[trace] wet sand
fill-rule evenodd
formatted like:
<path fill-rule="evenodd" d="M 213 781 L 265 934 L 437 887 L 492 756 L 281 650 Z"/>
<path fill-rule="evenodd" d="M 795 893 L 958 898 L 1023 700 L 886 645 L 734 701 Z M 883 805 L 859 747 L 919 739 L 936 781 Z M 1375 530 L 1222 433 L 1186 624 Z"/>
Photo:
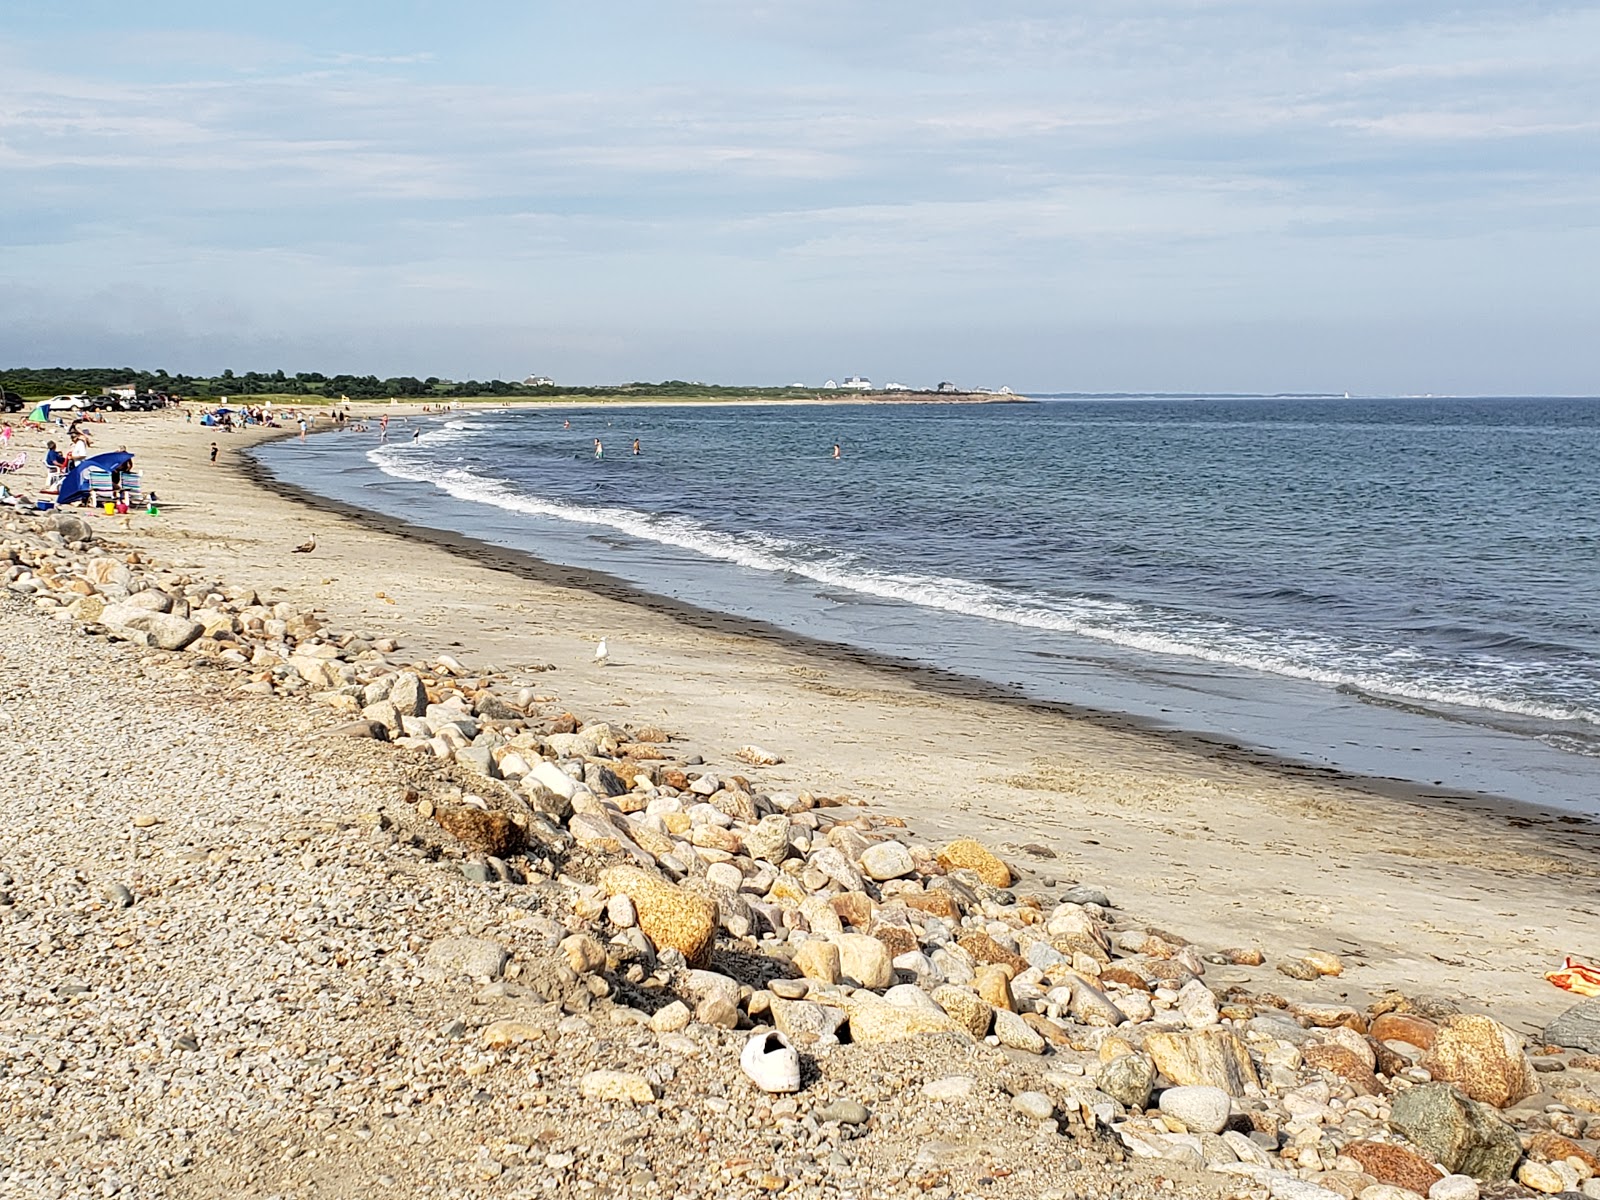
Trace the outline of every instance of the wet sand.
<path fill-rule="evenodd" d="M 1574 999 L 1541 979 L 1567 953 L 1596 952 L 1600 827 L 1578 818 L 1478 797 L 1433 793 L 1301 767 L 1208 739 L 1142 728 L 1125 718 L 1027 702 L 964 678 L 873 657 L 641 593 L 622 582 L 327 502 L 272 482 L 242 452 L 266 433 L 222 434 L 166 413 L 111 417 L 95 449 L 127 444 L 163 505 L 160 516 L 96 517 L 109 535 L 221 579 L 276 580 L 271 598 L 315 605 L 345 621 L 398 631 L 418 655 L 445 652 L 512 671 L 579 712 L 661 724 L 720 754 L 754 741 L 787 760 L 761 774 L 769 789 L 800 779 L 867 800 L 930 839 L 968 833 L 992 843 L 1038 878 L 1102 886 L 1119 907 L 1210 947 L 1257 944 L 1268 954 L 1267 968 L 1216 968 L 1213 984 L 1233 980 L 1291 997 L 1327 994 L 1331 982 L 1356 1000 L 1392 989 L 1452 996 L 1531 1033 Z M 1300 985 L 1271 969 L 1277 958 L 1315 948 L 1339 952 L 1350 968 L 1340 980 Z M 608 638 L 610 666 L 592 663 L 599 638 Z M 315 554 L 288 553 L 315 532 Z M 215 467 L 205 461 L 212 440 L 223 450 Z"/>

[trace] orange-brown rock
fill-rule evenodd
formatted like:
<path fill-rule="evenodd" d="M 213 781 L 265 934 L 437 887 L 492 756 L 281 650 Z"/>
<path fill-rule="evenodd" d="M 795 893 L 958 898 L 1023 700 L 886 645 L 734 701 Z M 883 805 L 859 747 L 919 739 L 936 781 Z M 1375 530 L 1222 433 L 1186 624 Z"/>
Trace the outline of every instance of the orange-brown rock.
<path fill-rule="evenodd" d="M 1359 1093 L 1366 1095 L 1378 1095 L 1381 1088 L 1371 1069 L 1365 1061 L 1348 1047 L 1329 1042 L 1307 1044 L 1301 1050 L 1306 1065 L 1329 1072 L 1350 1083 Z"/>
<path fill-rule="evenodd" d="M 1522 1040 L 1516 1033 L 1489 1017 L 1477 1015 L 1459 1015 L 1446 1018 L 1440 1023 L 1433 1042 L 1421 1065 L 1431 1072 L 1434 1079 L 1455 1084 L 1472 1099 L 1499 1108 L 1504 1108 L 1538 1092 L 1540 1085 L 1531 1063 L 1522 1048 Z"/>
<path fill-rule="evenodd" d="M 1572 1158 L 1579 1160 L 1592 1172 L 1600 1174 L 1600 1159 L 1570 1139 L 1548 1130 L 1542 1130 L 1533 1133 L 1525 1142 L 1525 1148 L 1529 1157 L 1538 1161 L 1557 1162 Z"/>
<path fill-rule="evenodd" d="M 1436 1165 L 1416 1151 L 1402 1145 L 1364 1141 L 1347 1144 L 1343 1153 L 1361 1164 L 1362 1169 L 1380 1183 L 1406 1189 L 1425 1196 L 1434 1183 L 1445 1174 Z"/>
<path fill-rule="evenodd" d="M 1012 879 L 1010 870 L 1003 861 L 974 839 L 966 838 L 952 841 L 938 851 L 938 860 L 947 870 L 972 869 L 984 883 L 994 887 L 1005 888 L 1010 886 Z"/>
<path fill-rule="evenodd" d="M 863 892 L 851 891 L 832 896 L 829 902 L 842 921 L 858 929 L 864 929 L 870 924 L 877 904 Z"/>
<path fill-rule="evenodd" d="M 671 787 L 679 791 L 686 790 L 689 784 L 688 777 L 683 770 L 676 768 L 665 768 L 660 772 L 658 783 L 664 786 Z"/>
<path fill-rule="evenodd" d="M 1053 1045 L 1067 1047 L 1071 1046 L 1070 1036 L 1063 1027 L 1043 1016 L 1035 1013 L 1025 1013 L 1022 1018 L 1027 1025 Z"/>
<path fill-rule="evenodd" d="M 635 867 L 617 866 L 603 871 L 599 880 L 607 895 L 625 894 L 633 901 L 639 927 L 657 947 L 672 947 L 682 952 L 691 966 L 702 967 L 709 963 L 717 929 L 717 906 L 712 900 L 672 885 L 654 874 Z"/>
<path fill-rule="evenodd" d="M 1124 963 L 1114 962 L 1101 968 L 1098 979 L 1103 984 L 1120 984 L 1124 986 L 1145 991 L 1151 991 L 1153 986 L 1149 977 L 1144 972 Z"/>
<path fill-rule="evenodd" d="M 876 937 L 888 950 L 891 958 L 920 950 L 919 942 L 910 929 L 899 926 L 881 924 L 872 930 L 872 936 Z"/>
<path fill-rule="evenodd" d="M 1432 1047 L 1437 1027 L 1434 1022 L 1418 1016 L 1396 1012 L 1386 1012 L 1375 1017 L 1370 1026 L 1371 1035 L 1379 1041 L 1396 1041 L 1425 1050 Z"/>
<path fill-rule="evenodd" d="M 974 987 L 980 997 L 993 1008 L 1014 1013 L 1016 1006 L 1010 987 L 1011 972 L 1003 965 L 990 963 L 981 966 L 976 969 Z"/>
<path fill-rule="evenodd" d="M 504 857 L 522 847 L 524 837 L 523 831 L 506 813 L 485 811 L 472 806 L 437 807 L 433 818 L 444 830 L 472 849 L 496 857 Z"/>
<path fill-rule="evenodd" d="M 1261 950 L 1253 948 L 1234 948 L 1222 950 L 1220 954 L 1227 962 L 1236 965 L 1258 966 L 1263 964 L 1265 960 Z"/>
<path fill-rule="evenodd" d="M 973 930 L 962 934 L 957 940 L 957 944 L 970 955 L 978 964 L 993 963 L 1001 964 L 1011 967 L 1014 973 L 1020 973 L 1027 969 L 1027 963 L 1021 956 L 1002 946 L 987 934 Z"/>
<path fill-rule="evenodd" d="M 961 914 L 959 906 L 954 896 L 941 888 L 932 891 L 901 893 L 897 898 L 909 908 L 953 921 L 959 921 Z"/>

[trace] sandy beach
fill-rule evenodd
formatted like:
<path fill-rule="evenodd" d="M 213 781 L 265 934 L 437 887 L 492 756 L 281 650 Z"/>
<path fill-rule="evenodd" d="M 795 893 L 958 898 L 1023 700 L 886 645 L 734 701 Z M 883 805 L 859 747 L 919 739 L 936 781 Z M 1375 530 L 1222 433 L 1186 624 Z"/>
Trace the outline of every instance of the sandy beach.
<path fill-rule="evenodd" d="M 579 571 L 537 565 L 522 556 L 415 531 L 398 537 L 385 519 L 313 509 L 264 487 L 242 452 L 260 433 L 221 434 L 167 416 L 122 419 L 113 427 L 167 503 L 158 519 L 133 518 L 127 541 L 236 578 L 274 578 L 291 601 L 390 628 L 421 653 L 444 652 L 510 669 L 555 665 L 536 681 L 578 711 L 624 710 L 635 719 L 663 722 L 724 755 L 746 740 L 768 745 L 787 760 L 773 775 L 819 781 L 910 820 L 930 838 L 966 834 L 994 837 L 1043 877 L 1116 886 L 1130 908 L 1207 943 L 1258 942 L 1269 957 L 1313 949 L 1331 949 L 1362 965 L 1346 978 L 1353 997 L 1406 988 L 1476 996 L 1531 1034 L 1570 1000 L 1541 979 L 1568 954 L 1592 951 L 1600 888 L 1600 829 L 1549 813 L 1462 800 L 1416 797 L 1377 781 L 1303 779 L 1233 748 L 1196 746 L 1124 725 L 975 697 L 981 688 L 906 670 L 881 669 L 771 631 L 759 637 L 737 622 L 636 595 Z M 589 662 L 599 638 L 608 638 L 613 662 L 602 670 Z M 319 553 L 297 559 L 287 549 L 314 532 Z M 223 444 L 217 470 L 204 466 L 213 439 Z"/>
<path fill-rule="evenodd" d="M 10 957 L 0 1026 L 0 1080 L 19 1195 L 76 1195 L 134 1156 L 163 1164 L 134 1195 L 352 1194 L 381 1185 L 407 1194 L 758 1195 L 982 1195 L 1354 1197 L 1386 1175 L 1347 1143 L 1390 1142 L 1389 1100 L 1431 1077 L 1402 1039 L 1375 1034 L 1382 1013 L 1490 1013 L 1538 1054 L 1539 1033 L 1575 1000 L 1541 978 L 1567 955 L 1594 952 L 1597 828 L 1568 816 L 1327 774 L 1118 718 L 1017 702 L 985 687 L 640 594 L 620 582 L 341 507 L 273 485 L 243 452 L 274 431 L 219 432 L 169 412 L 111 417 L 94 428 L 94 450 L 130 449 L 159 514 L 78 511 L 115 558 L 172 581 L 216 581 L 238 609 L 318 614 L 299 637 L 315 647 L 318 625 L 350 632 L 349 666 L 444 663 L 429 690 L 513 696 L 547 731 L 513 743 L 554 771 L 560 711 L 669 739 L 690 764 L 751 779 L 727 803 L 816 794 L 830 804 L 802 813 L 830 843 L 905 858 L 842 897 L 797 902 L 819 932 L 849 895 L 874 908 L 958 868 L 925 850 L 973 837 L 1000 857 L 1010 890 L 968 895 L 962 947 L 986 945 L 976 987 L 999 986 L 994 1030 L 953 1037 L 869 1044 L 869 1018 L 892 1006 L 813 977 L 773 979 L 743 933 L 714 967 L 745 980 L 725 1007 L 701 997 L 687 1036 L 635 1011 L 616 947 L 646 922 L 583 854 L 509 884 L 438 836 L 433 796 L 461 798 L 462 765 L 368 739 L 327 738 L 350 717 L 304 687 L 292 694 L 177 654 L 91 640 L 31 583 L 0 614 L 5 734 L 27 750 L 7 776 L 13 846 L 0 849 L 0 914 Z M 760 1014 L 789 999 L 791 985 L 849 1021 L 854 1044 L 819 1052 L 800 1098 L 776 1101 L 721 1073 Z M 1198 1083 L 1156 1049 L 1162 1038 L 1236 1037 L 1255 1051 L 1225 1089 L 1218 1123 L 1165 1108 L 1112 1100 L 1085 1081 L 1150 1052 L 1168 1083 Z M 1528 1059 L 1517 1048 L 1506 1108 L 1526 1133 L 1587 1134 L 1571 1106 L 1600 1113 L 1595 1058 Z M 758 830 L 739 821 L 695 839 L 708 863 L 763 878 L 749 914 L 777 915 L 785 881 L 738 851 Z M 510 961 L 438 991 L 441 947 L 499 941 Z M 630 771 L 624 751 L 591 749 L 574 768 L 593 787 Z M 1117 986 L 1118 1011 L 1087 976 L 1133 963 L 1171 973 Z M 580 817 L 600 813 L 610 854 L 622 814 L 579 789 L 589 808 L 562 816 L 586 852 Z M 691 829 L 675 784 L 657 772 L 678 835 Z M 1043 991 L 1068 942 L 1075 983 Z M 808 867 L 791 875 L 827 897 L 838 882 Z M 197 1078 L 185 1074 L 180 1052 L 216 1055 Z M 550 1011 L 524 1035 L 534 989 Z M 27 431 L 18 444 L 42 457 L 43 435 Z M 127 1066 L 134 1090 L 106 1087 Z"/>

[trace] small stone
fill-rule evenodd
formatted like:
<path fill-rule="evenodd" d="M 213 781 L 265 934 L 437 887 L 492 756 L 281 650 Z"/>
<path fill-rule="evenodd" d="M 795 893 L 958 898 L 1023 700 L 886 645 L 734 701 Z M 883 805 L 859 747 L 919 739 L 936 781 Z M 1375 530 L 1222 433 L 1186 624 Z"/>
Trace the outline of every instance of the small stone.
<path fill-rule="evenodd" d="M 1037 1091 L 1025 1091 L 1013 1096 L 1012 1108 L 1020 1114 L 1032 1120 L 1040 1121 L 1052 1119 L 1054 1113 L 1054 1103 L 1048 1095 Z"/>
<path fill-rule="evenodd" d="M 593 936 L 586 934 L 573 934 L 561 941 L 560 947 L 566 955 L 570 967 L 580 974 L 598 971 L 606 966 L 606 955 L 604 947 Z"/>
<path fill-rule="evenodd" d="M 833 936 L 833 943 L 838 949 L 840 979 L 854 982 L 859 987 L 871 989 L 883 989 L 893 984 L 895 979 L 890 950 L 878 939 L 869 935 L 841 933 Z"/>
<path fill-rule="evenodd" d="M 1205 1086 L 1179 1086 L 1163 1090 L 1159 1100 L 1159 1109 L 1163 1114 L 1176 1118 L 1191 1132 L 1218 1134 L 1226 1127 L 1231 1109 L 1231 1101 L 1228 1093 L 1217 1087 Z"/>
<path fill-rule="evenodd" d="M 914 872 L 915 866 L 909 851 L 902 843 L 889 841 L 868 847 L 860 857 L 861 866 L 866 875 L 876 881 L 884 881 L 901 878 Z"/>
<path fill-rule="evenodd" d="M 1203 983 L 1198 980 L 1192 980 L 1180 990 L 1176 1005 L 1179 1014 L 1191 1029 L 1202 1029 L 1217 1025 L 1220 1020 L 1219 1006 L 1215 994 Z"/>
<path fill-rule="evenodd" d="M 514 1020 L 499 1020 L 486 1027 L 482 1035 L 482 1044 L 487 1049 L 501 1049 L 529 1042 L 539 1041 L 544 1038 L 546 1032 L 543 1028 Z"/>
<path fill-rule="evenodd" d="M 1534 1191 L 1549 1194 L 1558 1194 L 1566 1190 L 1566 1182 L 1562 1175 L 1552 1165 L 1529 1160 L 1522 1163 L 1515 1174 L 1518 1182 Z"/>
<path fill-rule="evenodd" d="M 1012 973 L 1009 968 L 998 964 L 986 964 L 977 968 L 975 986 L 979 997 L 992 1009 L 1003 1009 L 1010 1012 L 1016 1011 L 1017 1006 L 1012 995 L 1010 983 Z"/>
<path fill-rule="evenodd" d="M 977 1082 L 972 1075 L 954 1075 L 931 1080 L 924 1084 L 920 1092 L 927 1099 L 942 1102 L 961 1100 L 971 1097 L 976 1090 Z"/>
<path fill-rule="evenodd" d="M 1329 952 L 1321 951 L 1314 951 L 1304 956 L 1303 961 L 1314 969 L 1322 976 L 1338 976 L 1342 974 L 1345 966 L 1339 956 Z"/>
<path fill-rule="evenodd" d="M 994 1033 L 1002 1045 L 1031 1054 L 1042 1054 L 1046 1046 L 1045 1040 L 1019 1016 L 1013 1012 L 997 1009 L 994 1014 Z"/>
<path fill-rule="evenodd" d="M 1125 1054 L 1113 1058 L 1101 1069 L 1097 1082 L 1098 1088 L 1130 1109 L 1143 1109 L 1147 1107 L 1157 1075 L 1154 1065 L 1141 1054 Z"/>
<path fill-rule="evenodd" d="M 1359 1163 L 1362 1169 L 1380 1183 L 1392 1185 L 1425 1195 L 1442 1177 L 1442 1172 L 1430 1161 L 1415 1151 L 1399 1144 L 1359 1141 L 1347 1144 L 1343 1153 Z"/>
<path fill-rule="evenodd" d="M 845 1098 L 832 1101 L 818 1109 L 814 1110 L 813 1116 L 821 1123 L 833 1122 L 854 1126 L 864 1125 L 870 1120 L 871 1112 L 866 1106 L 857 1101 Z"/>
<path fill-rule="evenodd" d="M 814 979 L 825 984 L 837 984 L 840 971 L 840 957 L 837 946 L 820 938 L 809 938 L 795 951 L 794 966 L 807 979 Z"/>
<path fill-rule="evenodd" d="M 692 1018 L 691 1009 L 681 1000 L 676 1000 L 657 1011 L 651 1017 L 649 1023 L 651 1029 L 658 1033 L 678 1033 L 688 1026 Z"/>
<path fill-rule="evenodd" d="M 132 820 L 133 825 L 138 828 L 149 828 L 154 826 L 159 823 L 160 819 L 156 814 L 146 812 L 142 812 L 135 815 Z"/>
<path fill-rule="evenodd" d="M 1479 1200 L 1481 1190 L 1478 1181 L 1467 1175 L 1453 1174 L 1442 1177 L 1431 1186 L 1427 1194 L 1429 1200 Z"/>
<path fill-rule="evenodd" d="M 931 995 L 940 1008 L 965 1028 L 976 1038 L 987 1037 L 993 1018 L 993 1007 L 982 998 L 973 992 L 955 985 L 945 984 L 934 989 Z"/>
<path fill-rule="evenodd" d="M 611 897 L 607 904 L 607 917 L 616 928 L 623 929 L 632 928 L 637 922 L 637 914 L 632 901 L 628 896 L 619 894 Z"/>
<path fill-rule="evenodd" d="M 937 858 L 940 864 L 948 870 L 965 868 L 975 871 L 984 883 L 997 888 L 1009 888 L 1012 881 L 1011 872 L 1004 862 L 975 839 L 966 838 L 954 840 L 938 851 Z"/>
<path fill-rule="evenodd" d="M 650 1084 L 643 1076 L 611 1070 L 599 1070 L 587 1073 L 580 1081 L 580 1092 L 586 1098 L 617 1102 L 648 1104 L 654 1101 L 655 1096 Z"/>
<path fill-rule="evenodd" d="M 428 948 L 424 959 L 428 965 L 456 974 L 479 978 L 498 979 L 508 957 L 505 948 L 490 940 L 470 937 L 448 937 L 434 941 Z"/>

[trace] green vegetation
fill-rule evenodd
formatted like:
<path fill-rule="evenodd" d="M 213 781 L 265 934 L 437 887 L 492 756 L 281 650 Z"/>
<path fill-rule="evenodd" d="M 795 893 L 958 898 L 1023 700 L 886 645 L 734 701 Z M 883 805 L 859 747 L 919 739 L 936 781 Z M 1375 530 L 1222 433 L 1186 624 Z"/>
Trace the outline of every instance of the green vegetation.
<path fill-rule="evenodd" d="M 292 401 L 384 400 L 394 398 L 424 402 L 490 398 L 527 401 L 573 399 L 634 400 L 804 398 L 818 394 L 814 389 L 782 387 L 736 387 L 672 380 L 657 383 L 637 382 L 614 386 L 541 386 L 495 380 L 450 381 L 431 376 L 425 379 L 302 372 L 291 375 L 281 371 L 236 373 L 230 369 L 212 377 L 123 368 L 17 368 L 0 370 L 0 385 L 32 399 L 72 393 L 100 394 L 107 387 L 134 385 L 141 392 L 155 391 L 193 399 L 274 397 Z"/>

